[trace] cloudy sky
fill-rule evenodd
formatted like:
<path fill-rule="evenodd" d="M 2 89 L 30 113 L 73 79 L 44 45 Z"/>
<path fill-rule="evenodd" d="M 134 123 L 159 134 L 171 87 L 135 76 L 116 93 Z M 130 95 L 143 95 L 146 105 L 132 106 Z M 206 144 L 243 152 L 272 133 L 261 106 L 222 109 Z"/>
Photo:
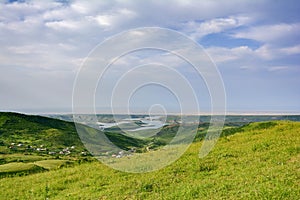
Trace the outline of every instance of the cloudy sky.
<path fill-rule="evenodd" d="M 160 27 L 178 31 L 186 35 L 204 47 L 206 51 L 217 66 L 222 76 L 227 98 L 227 108 L 230 113 L 239 111 L 248 112 L 266 111 L 273 112 L 300 112 L 300 4 L 297 0 L 275 1 L 270 0 L 250 1 L 181 0 L 150 1 L 124 0 L 109 1 L 103 0 L 74 0 L 70 1 L 64 0 L 50 1 L 30 0 L 10 1 L 0 0 L 0 110 L 7 110 L 23 112 L 71 112 L 73 83 L 83 61 L 92 49 L 101 42 L 113 35 L 133 28 L 146 27 Z M 160 96 L 165 99 L 167 103 L 169 97 Z"/>

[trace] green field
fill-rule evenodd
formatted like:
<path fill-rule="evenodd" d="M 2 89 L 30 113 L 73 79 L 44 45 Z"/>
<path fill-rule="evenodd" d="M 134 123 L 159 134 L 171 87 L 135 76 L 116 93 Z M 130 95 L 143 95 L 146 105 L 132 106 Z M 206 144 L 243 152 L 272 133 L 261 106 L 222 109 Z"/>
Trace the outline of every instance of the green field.
<path fill-rule="evenodd" d="M 114 170 L 96 161 L 71 164 L 60 168 L 64 161 L 57 161 L 49 159 L 48 161 L 37 161 L 38 157 L 30 159 L 24 165 L 8 167 L 4 164 L 4 170 L 31 167 L 33 165 L 45 169 L 38 173 L 22 176 L 3 177 L 0 181 L 0 199 L 103 199 L 295 199 L 299 199 L 300 193 L 300 123 L 287 121 L 274 121 L 270 122 L 258 122 L 240 127 L 226 128 L 214 149 L 209 155 L 201 159 L 198 157 L 199 149 L 202 143 L 201 139 L 195 141 L 182 157 L 170 165 L 158 171 L 139 174 L 132 174 Z"/>

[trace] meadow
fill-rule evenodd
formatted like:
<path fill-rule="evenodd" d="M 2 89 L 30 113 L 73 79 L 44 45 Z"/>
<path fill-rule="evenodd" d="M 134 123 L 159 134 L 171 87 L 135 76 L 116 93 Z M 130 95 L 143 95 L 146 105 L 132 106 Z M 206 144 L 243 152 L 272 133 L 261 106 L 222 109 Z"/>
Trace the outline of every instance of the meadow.
<path fill-rule="evenodd" d="M 27 175 L 18 174 L 10 177 L 4 177 L 0 179 L 0 199 L 130 199 L 295 199 L 299 199 L 300 193 L 300 123 L 288 121 L 274 121 L 270 122 L 257 122 L 248 124 L 241 127 L 226 128 L 217 144 L 210 154 L 202 159 L 198 157 L 199 149 L 202 143 L 201 139 L 195 141 L 180 159 L 160 170 L 141 174 L 127 173 L 114 170 L 96 161 L 92 161 L 63 166 L 54 168 Z M 53 167 L 49 161 L 32 161 L 36 166 Z"/>

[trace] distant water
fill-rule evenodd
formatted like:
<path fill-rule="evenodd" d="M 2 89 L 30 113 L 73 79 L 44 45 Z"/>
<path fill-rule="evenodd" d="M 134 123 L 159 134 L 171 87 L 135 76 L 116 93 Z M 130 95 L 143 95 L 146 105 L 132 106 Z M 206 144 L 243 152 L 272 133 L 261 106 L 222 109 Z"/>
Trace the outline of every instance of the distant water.
<path fill-rule="evenodd" d="M 128 118 L 128 115 L 114 115 L 116 116 L 105 114 L 97 114 L 98 122 L 97 126 L 101 129 L 110 128 L 116 126 L 122 126 L 129 125 L 135 123 L 135 127 L 131 129 L 126 129 L 129 131 L 135 131 L 160 128 L 167 124 L 178 123 L 181 121 L 179 116 L 171 115 L 173 116 L 167 116 L 166 120 L 160 116 L 152 116 L 151 118 L 147 115 L 135 115 L 131 118 Z M 283 120 L 296 121 L 300 121 L 300 115 L 227 115 L 225 119 L 225 123 L 245 123 L 265 121 Z M 49 115 L 43 115 L 45 116 L 62 120 L 67 121 L 73 121 L 73 116 L 70 114 L 53 114 Z M 206 123 L 210 122 L 211 117 L 208 115 L 200 115 L 198 119 L 197 116 L 184 116 L 192 120 L 199 121 L 202 123 Z M 115 119 L 118 119 L 116 123 Z"/>
<path fill-rule="evenodd" d="M 156 117 L 150 117 L 130 118 L 126 118 L 116 122 L 109 123 L 101 122 L 96 123 L 98 124 L 100 129 L 103 130 L 117 126 L 128 125 L 133 125 L 133 128 L 127 128 L 127 131 L 136 131 L 152 129 L 156 129 L 160 128 L 165 125 L 163 118 L 159 116 L 154 116 Z"/>

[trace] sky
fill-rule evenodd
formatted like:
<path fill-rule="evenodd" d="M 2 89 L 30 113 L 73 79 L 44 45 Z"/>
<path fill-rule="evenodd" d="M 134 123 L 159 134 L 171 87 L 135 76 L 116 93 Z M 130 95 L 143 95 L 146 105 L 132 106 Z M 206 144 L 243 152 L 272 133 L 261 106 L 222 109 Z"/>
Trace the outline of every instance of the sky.
<path fill-rule="evenodd" d="M 167 0 L 163 1 L 155 0 L 144 1 L 130 0 L 92 0 L 88 1 L 78 0 L 69 1 L 65 0 L 49 1 L 32 0 L 12 1 L 0 0 L 0 110 L 31 113 L 64 112 L 72 112 L 72 95 L 75 78 L 80 69 L 83 62 L 95 47 L 112 36 L 131 29 L 143 27 L 160 27 L 180 32 L 201 45 L 217 67 L 223 80 L 226 96 L 227 112 L 276 112 L 289 113 L 300 112 L 300 3 L 296 0 L 277 1 L 271 0 L 250 1 L 242 0 L 221 1 L 211 0 Z M 152 62 L 157 59 L 167 65 L 180 65 L 179 73 L 185 73 L 188 66 L 177 58 L 171 57 L 165 52 L 139 51 L 119 60 L 107 76 L 107 84 L 116 84 L 111 80 L 117 80 L 123 73 L 125 68 L 120 67 L 129 63 L 133 65 L 146 64 L 147 59 Z M 130 106 L 153 108 L 161 109 L 160 104 L 166 104 L 171 108 L 176 99 L 172 91 L 156 86 L 150 88 L 145 87 L 133 92 Z M 209 97 L 204 83 L 191 72 L 183 75 L 190 81 L 198 99 L 203 105 L 203 111 L 209 110 Z M 102 89 L 100 85 L 96 97 L 99 108 L 110 106 L 106 101 L 101 102 L 103 94 L 111 87 Z M 167 79 L 170 73 L 160 73 L 156 71 L 151 74 Z"/>

